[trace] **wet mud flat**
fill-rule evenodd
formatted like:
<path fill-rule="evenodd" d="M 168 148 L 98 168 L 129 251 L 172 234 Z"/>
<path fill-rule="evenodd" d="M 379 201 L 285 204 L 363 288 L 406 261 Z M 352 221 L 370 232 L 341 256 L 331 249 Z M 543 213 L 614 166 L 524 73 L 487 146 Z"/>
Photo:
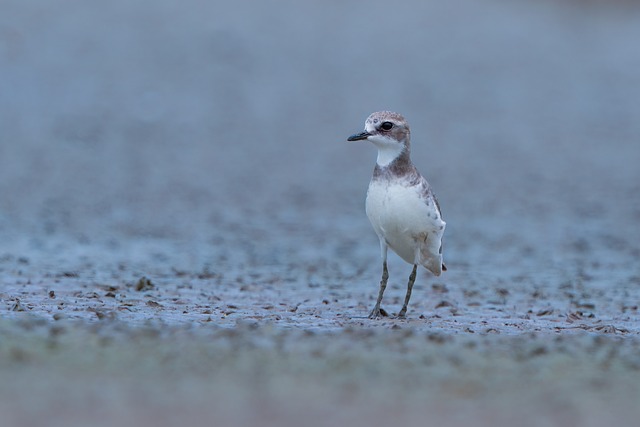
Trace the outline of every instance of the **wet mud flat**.
<path fill-rule="evenodd" d="M 639 391 L 640 365 L 638 340 L 584 333 L 554 335 L 532 334 L 513 336 L 457 334 L 417 331 L 405 325 L 323 331 L 283 329 L 269 325 L 259 326 L 242 323 L 233 328 L 132 327 L 118 322 L 87 324 L 62 321 L 52 325 L 40 320 L 22 319 L 2 322 L 0 407 L 5 425 L 25 426 L 34 425 L 174 425 L 181 422 L 221 425 L 334 425 L 341 422 L 356 425 L 378 425 L 396 422 L 425 425 L 521 425 L 525 426 L 564 425 L 596 426 L 612 422 L 631 425 L 638 416 L 637 399 Z"/>
<path fill-rule="evenodd" d="M 2 263 L 4 285 L 0 297 L 2 317 L 0 324 L 0 409 L 7 425 L 173 425 L 183 423 L 226 425 L 377 425 L 395 423 L 438 425 L 599 425 L 610 423 L 632 424 L 640 413 L 636 404 L 640 391 L 640 341 L 638 325 L 633 279 L 620 296 L 617 287 L 599 288 L 596 270 L 562 286 L 542 286 L 522 277 L 503 287 L 495 279 L 476 284 L 462 272 L 453 272 L 445 283 L 422 273 L 407 320 L 365 318 L 376 294 L 375 274 L 354 270 L 351 278 L 328 268 L 299 270 L 266 266 L 216 273 L 210 265 L 195 272 L 153 264 L 128 266 L 123 262 L 107 275 L 85 263 L 68 262 L 68 267 L 53 274 L 32 258 L 5 256 Z M 402 279 L 392 281 L 385 300 L 390 312 L 398 309 L 403 295 Z M 143 270 L 153 274 L 137 276 Z"/>

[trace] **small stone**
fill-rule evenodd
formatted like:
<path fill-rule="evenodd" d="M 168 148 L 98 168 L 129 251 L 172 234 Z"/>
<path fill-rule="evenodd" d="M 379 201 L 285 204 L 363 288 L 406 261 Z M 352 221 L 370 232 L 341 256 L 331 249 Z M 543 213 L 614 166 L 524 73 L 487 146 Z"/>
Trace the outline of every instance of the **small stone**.
<path fill-rule="evenodd" d="M 150 290 L 155 288 L 155 286 L 149 279 L 144 276 L 140 278 L 136 284 L 135 289 L 137 291 L 143 291 Z"/>
<path fill-rule="evenodd" d="M 19 299 L 16 299 L 16 301 L 14 305 L 12 306 L 11 311 L 17 311 L 19 312 L 26 311 L 26 309 L 21 303 Z"/>

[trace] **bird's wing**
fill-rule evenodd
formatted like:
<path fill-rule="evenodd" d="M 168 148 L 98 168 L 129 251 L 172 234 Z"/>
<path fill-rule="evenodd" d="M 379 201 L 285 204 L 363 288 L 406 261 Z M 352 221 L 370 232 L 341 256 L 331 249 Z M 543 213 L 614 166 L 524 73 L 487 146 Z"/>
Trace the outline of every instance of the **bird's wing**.
<path fill-rule="evenodd" d="M 437 221 L 440 221 L 443 226 L 446 224 L 442 217 L 442 213 L 440 205 L 437 198 L 432 189 L 430 185 L 424 177 L 420 176 L 416 183 L 420 195 L 425 204 L 429 206 L 433 206 L 438 216 Z M 440 232 L 440 244 L 438 250 L 438 254 L 442 257 L 442 232 Z M 448 269 L 443 262 L 441 265 L 441 271 L 445 271 Z M 440 230 L 444 230 L 442 226 Z M 436 270 L 437 273 L 437 267 Z"/>
<path fill-rule="evenodd" d="M 442 214 L 440 205 L 430 185 L 424 177 L 420 175 L 415 184 L 422 199 L 427 205 L 433 204 L 440 219 L 442 219 Z"/>

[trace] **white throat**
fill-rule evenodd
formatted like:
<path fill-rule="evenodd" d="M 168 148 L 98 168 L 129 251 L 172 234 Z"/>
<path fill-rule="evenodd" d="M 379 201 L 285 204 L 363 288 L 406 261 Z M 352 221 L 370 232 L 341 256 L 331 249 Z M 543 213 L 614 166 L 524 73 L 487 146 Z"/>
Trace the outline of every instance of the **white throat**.
<path fill-rule="evenodd" d="M 378 159 L 376 160 L 379 166 L 387 166 L 401 155 L 405 148 L 401 145 L 395 145 L 391 146 L 378 147 Z"/>
<path fill-rule="evenodd" d="M 379 166 L 384 167 L 388 165 L 401 155 L 405 149 L 404 145 L 395 143 L 393 144 L 385 143 L 387 144 L 376 144 L 377 148 L 378 148 L 377 163 Z"/>

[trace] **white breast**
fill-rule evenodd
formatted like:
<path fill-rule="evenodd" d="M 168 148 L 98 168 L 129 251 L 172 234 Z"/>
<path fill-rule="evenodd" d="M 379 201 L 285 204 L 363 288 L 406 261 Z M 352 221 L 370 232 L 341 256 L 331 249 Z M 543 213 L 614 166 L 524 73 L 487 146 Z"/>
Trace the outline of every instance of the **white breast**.
<path fill-rule="evenodd" d="M 392 250 L 408 263 L 422 265 L 437 275 L 441 274 L 442 257 L 440 251 L 442 237 L 446 224 L 441 218 L 434 200 L 430 197 L 426 199 L 419 193 L 419 187 L 405 185 L 384 180 L 373 180 L 370 184 L 367 195 L 366 204 L 367 215 L 379 237 L 385 241 Z"/>

